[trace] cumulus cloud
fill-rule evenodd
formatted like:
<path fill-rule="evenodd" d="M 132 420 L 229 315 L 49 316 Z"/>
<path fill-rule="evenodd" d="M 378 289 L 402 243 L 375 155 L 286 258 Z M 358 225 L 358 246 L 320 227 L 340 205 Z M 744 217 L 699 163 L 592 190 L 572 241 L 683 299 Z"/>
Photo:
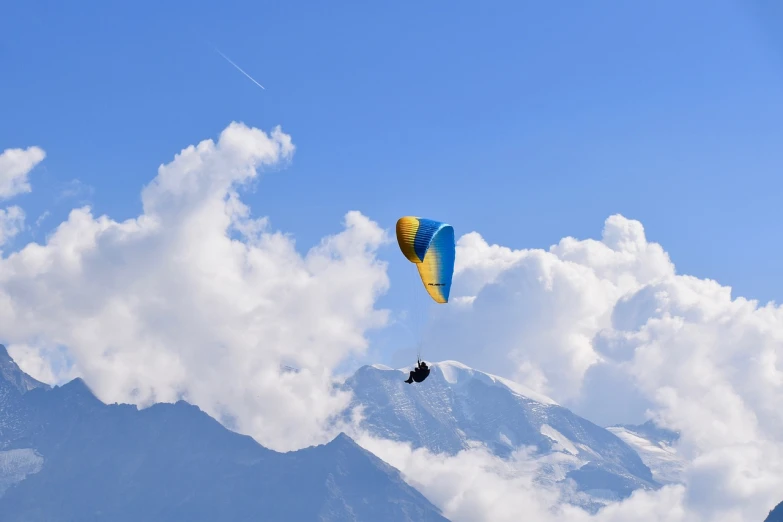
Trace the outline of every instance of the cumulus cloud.
<path fill-rule="evenodd" d="M 535 459 L 524 447 L 507 459 L 502 459 L 479 447 L 464 450 L 455 455 L 434 454 L 424 449 L 412 449 L 408 444 L 357 434 L 356 439 L 361 445 L 401 471 L 404 480 L 419 490 L 453 522 L 516 522 L 524 513 L 524 519 L 533 522 L 628 522 L 733 522 L 762 521 L 778 499 L 769 504 L 769 494 L 758 494 L 766 488 L 759 487 L 756 470 L 752 467 L 760 464 L 755 457 L 748 462 L 730 450 L 725 456 L 710 457 L 708 463 L 694 465 L 701 477 L 684 484 L 672 484 L 655 491 L 638 490 L 625 500 L 607 505 L 594 514 L 565 500 L 590 500 L 567 485 L 556 487 L 536 481 L 537 469 L 547 461 Z M 744 480 L 735 480 L 728 489 L 723 479 L 729 469 L 747 474 Z M 770 478 L 775 465 L 767 465 L 766 479 Z M 738 502 L 737 494 L 741 490 L 748 497 Z"/>
<path fill-rule="evenodd" d="M 454 522 L 469 521 L 484 522 L 493 521 L 502 522 L 519 520 L 522 512 L 525 519 L 533 521 L 553 519 L 555 514 L 550 512 L 558 503 L 558 492 L 535 484 L 532 480 L 537 467 L 526 451 L 522 450 L 506 461 L 495 457 L 482 448 L 478 448 L 462 451 L 456 456 L 432 453 L 424 449 L 413 449 L 407 444 L 360 435 L 356 439 L 361 445 L 401 471 L 407 482 L 421 491 L 442 510 L 445 516 Z M 573 512 L 582 512 L 568 507 L 560 507 Z"/>
<path fill-rule="evenodd" d="M 539 391 L 564 402 L 579 395 L 583 376 L 602 356 L 593 346 L 593 339 L 598 331 L 610 325 L 613 308 L 619 298 L 643 284 L 673 275 L 673 266 L 660 245 L 646 243 L 641 225 L 613 215 L 608 221 L 602 241 L 566 238 L 549 250 L 513 250 L 497 245 L 488 245 L 478 233 L 469 233 L 458 240 L 454 287 L 455 307 L 439 307 L 436 319 L 438 335 L 428 341 L 430 358 L 456 358 L 496 374 L 514 378 Z"/>
<path fill-rule="evenodd" d="M 609 505 L 594 515 L 563 500 L 569 496 L 578 497 L 578 493 L 567 488 L 560 489 L 537 482 L 535 477 L 539 467 L 546 462 L 533 459 L 528 449 L 522 447 L 507 459 L 500 459 L 481 447 L 471 448 L 452 456 L 431 453 L 425 449 L 413 449 L 407 444 L 360 435 L 356 439 L 361 445 L 401 471 L 406 482 L 418 489 L 432 502 L 441 509 L 446 517 L 455 522 L 518 522 L 520 518 L 532 522 L 625 522 L 629 521 L 648 522 L 705 522 L 712 520 L 684 510 L 685 488 L 681 485 L 671 485 L 654 492 L 638 491 L 622 502 Z"/>
<path fill-rule="evenodd" d="M 10 239 L 18 234 L 23 228 L 25 217 L 24 211 L 19 206 L 12 206 L 5 209 L 0 209 L 0 248 Z"/>
<path fill-rule="evenodd" d="M 235 123 L 225 128 L 217 141 L 207 140 L 183 150 L 142 190 L 143 214 L 119 223 L 108 216 L 94 216 L 89 207 L 75 208 L 42 244 L 32 243 L 0 260 L 0 323 L 11 354 L 19 354 L 21 366 L 37 377 L 51 381 L 81 375 L 103 401 L 132 402 L 144 406 L 157 401 L 189 400 L 235 429 L 250 434 L 269 447 L 285 450 L 323 441 L 332 434 L 323 432 L 332 415 L 345 407 L 348 397 L 331 391 L 332 369 L 346 356 L 366 350 L 365 331 L 385 325 L 386 311 L 374 309 L 375 298 L 388 287 L 385 265 L 376 258 L 376 250 L 389 240 L 385 231 L 359 212 L 347 212 L 342 229 L 301 255 L 290 236 L 272 229 L 265 218 L 253 218 L 238 191 L 256 178 L 260 169 L 277 167 L 292 158 L 295 148 L 290 137 L 277 127 L 270 133 Z M 40 361 L 62 360 L 61 347 L 67 347 L 67 364 L 45 367 Z M 298 368 L 299 372 L 280 372 L 284 364 Z"/>
<path fill-rule="evenodd" d="M 41 148 L 33 146 L 26 149 L 15 148 L 5 150 L 0 156 L 0 200 L 9 199 L 22 193 L 31 192 L 31 187 L 27 177 L 31 170 L 45 158 L 45 153 Z M 0 210 L 0 248 L 24 228 L 25 212 L 18 206 L 11 206 Z"/>
<path fill-rule="evenodd" d="M 0 156 L 0 199 L 8 199 L 22 193 L 31 192 L 31 187 L 27 177 L 31 170 L 44 159 L 46 155 L 44 151 L 40 147 L 32 146 L 25 149 L 16 148 L 12 149 L 6 149 Z"/>
<path fill-rule="evenodd" d="M 783 309 L 771 303 L 761 307 L 756 301 L 732 297 L 730 289 L 714 281 L 678 274 L 662 246 L 648 241 L 640 223 L 615 214 L 606 221 L 601 240 L 566 238 L 547 250 L 514 250 L 486 243 L 477 232 L 460 237 L 454 286 L 455 306 L 437 308 L 433 330 L 438 332 L 427 341 L 431 358 L 457 358 L 472 366 L 517 380 L 601 424 L 642 421 L 651 418 L 664 427 L 681 432 L 678 450 L 688 461 L 682 487 L 637 496 L 600 514 L 598 521 L 629 508 L 634 502 L 669 506 L 657 518 L 649 513 L 635 520 L 689 520 L 722 521 L 763 520 L 769 509 L 783 498 L 783 409 Z"/>

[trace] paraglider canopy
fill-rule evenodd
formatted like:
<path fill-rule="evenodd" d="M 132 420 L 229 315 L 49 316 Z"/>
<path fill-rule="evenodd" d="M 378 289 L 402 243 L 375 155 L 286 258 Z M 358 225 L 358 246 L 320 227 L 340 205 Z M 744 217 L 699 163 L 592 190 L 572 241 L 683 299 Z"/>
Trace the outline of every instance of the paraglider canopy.
<path fill-rule="evenodd" d="M 455 246 L 454 231 L 452 226 L 442 222 L 411 216 L 404 216 L 397 221 L 396 230 L 397 241 L 402 252 L 408 260 L 416 265 L 423 284 L 430 297 L 437 303 L 444 304 L 448 302 L 452 281 L 455 259 Z"/>

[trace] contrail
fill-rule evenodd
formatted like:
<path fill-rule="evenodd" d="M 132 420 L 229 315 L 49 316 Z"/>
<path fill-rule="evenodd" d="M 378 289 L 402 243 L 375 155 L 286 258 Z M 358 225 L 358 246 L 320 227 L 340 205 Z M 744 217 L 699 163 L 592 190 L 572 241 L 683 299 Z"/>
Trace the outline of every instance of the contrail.
<path fill-rule="evenodd" d="M 261 88 L 265 90 L 265 87 L 258 82 L 236 64 L 229 58 L 219 50 L 215 47 L 213 47 L 215 51 L 219 54 L 226 60 L 254 83 Z"/>

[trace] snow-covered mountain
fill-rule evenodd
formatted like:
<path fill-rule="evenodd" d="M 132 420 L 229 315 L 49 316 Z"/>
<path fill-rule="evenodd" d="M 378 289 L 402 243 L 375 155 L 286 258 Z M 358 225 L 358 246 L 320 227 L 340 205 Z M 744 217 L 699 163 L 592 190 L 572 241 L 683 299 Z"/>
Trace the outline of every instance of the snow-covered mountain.
<path fill-rule="evenodd" d="M 156 405 L 141 411 L 130 405 L 103 405 L 80 379 L 54 389 L 23 373 L 0 344 L 0 510 L 9 521 L 81 519 L 98 510 L 113 520 L 244 520 L 254 515 L 289 520 L 447 520 L 421 495 L 402 480 L 398 472 L 342 434 L 328 444 L 282 455 L 262 447 L 250 438 L 233 433 L 195 407 L 184 402 Z M 376 436 L 405 442 L 437 452 L 452 454 L 479 444 L 504 459 L 521 447 L 533 447 L 542 464 L 540 482 L 570 484 L 563 499 L 593 510 L 609 501 L 626 497 L 637 488 L 652 489 L 677 480 L 683 464 L 673 447 L 678 435 L 650 424 L 602 428 L 517 383 L 450 361 L 433 363 L 431 375 L 423 384 L 404 384 L 409 368 L 394 370 L 380 365 L 362 367 L 341 386 L 354 391 L 353 405 L 362 407 L 362 427 Z"/>
<path fill-rule="evenodd" d="M 50 522 L 84 520 L 193 522 L 221 520 L 350 521 L 447 521 L 437 509 L 399 476 L 399 472 L 342 434 L 327 444 L 288 453 L 278 453 L 260 446 L 252 438 L 231 432 L 196 407 L 183 402 L 155 405 L 142 411 L 131 405 L 107 405 L 98 400 L 79 378 L 61 387 L 50 388 L 23 374 L 2 348 L 0 354 L 0 519 L 4 522 Z"/>
<path fill-rule="evenodd" d="M 619 437 L 636 451 L 644 463 L 651 469 L 654 480 L 662 484 L 677 483 L 681 482 L 681 476 L 684 469 L 684 461 L 679 456 L 675 447 L 675 443 L 679 438 L 678 434 L 672 431 L 657 427 L 651 420 L 641 425 L 619 425 L 606 428 Z"/>
<path fill-rule="evenodd" d="M 361 406 L 363 418 L 361 425 L 375 436 L 411 443 L 415 447 L 423 447 L 435 452 L 453 454 L 470 447 L 476 442 L 484 444 L 494 454 L 505 458 L 522 446 L 534 446 L 539 456 L 559 454 L 558 465 L 546 467 L 540 479 L 556 482 L 573 478 L 578 490 L 600 501 L 628 497 L 633 490 L 641 488 L 654 489 L 660 486 L 654 479 L 650 469 L 630 446 L 615 434 L 580 417 L 550 399 L 505 379 L 475 370 L 455 361 L 431 363 L 431 374 L 423 383 L 410 385 L 405 383 L 409 368 L 396 370 L 378 365 L 362 367 L 344 383 L 344 387 L 354 392 L 353 406 Z"/>

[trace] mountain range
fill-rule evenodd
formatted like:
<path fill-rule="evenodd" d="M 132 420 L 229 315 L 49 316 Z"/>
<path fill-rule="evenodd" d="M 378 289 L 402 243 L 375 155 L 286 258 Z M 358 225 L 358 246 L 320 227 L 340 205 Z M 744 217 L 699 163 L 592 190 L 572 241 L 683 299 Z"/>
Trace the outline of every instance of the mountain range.
<path fill-rule="evenodd" d="M 198 408 L 183 401 L 172 404 L 157 404 L 141 410 L 129 404 L 102 404 L 80 378 L 54 388 L 25 374 L 0 346 L 0 521 L 11 522 L 90 520 L 130 521 L 285 520 L 447 521 L 439 509 L 403 480 L 399 472 L 342 434 L 326 444 L 282 454 L 260 446 L 253 438 L 232 432 Z M 361 412 L 360 427 L 375 436 L 450 455 L 478 445 L 507 460 L 519 449 L 531 447 L 541 466 L 537 481 L 562 487 L 563 500 L 595 512 L 609 502 L 629 496 L 636 489 L 655 489 L 664 484 L 679 481 L 683 465 L 676 452 L 677 434 L 648 424 L 599 427 L 544 396 L 509 381 L 450 360 L 431 364 L 431 374 L 422 384 L 404 384 L 408 369 L 392 369 L 381 365 L 363 366 L 338 387 L 352 391 L 353 401 L 345 416 L 357 407 Z M 777 506 L 766 522 L 781 520 L 782 506 Z"/>
<path fill-rule="evenodd" d="M 174 404 L 158 404 L 142 410 L 130 405 L 107 405 L 98 400 L 80 378 L 54 389 L 29 377 L 9 358 L 5 348 L 0 348 L 0 509 L 2 522 L 109 521 L 212 521 L 216 520 L 333 521 L 446 521 L 437 508 L 401 479 L 399 472 L 342 434 L 327 444 L 282 454 L 262 447 L 251 438 L 230 431 L 196 407 L 181 401 Z"/>

